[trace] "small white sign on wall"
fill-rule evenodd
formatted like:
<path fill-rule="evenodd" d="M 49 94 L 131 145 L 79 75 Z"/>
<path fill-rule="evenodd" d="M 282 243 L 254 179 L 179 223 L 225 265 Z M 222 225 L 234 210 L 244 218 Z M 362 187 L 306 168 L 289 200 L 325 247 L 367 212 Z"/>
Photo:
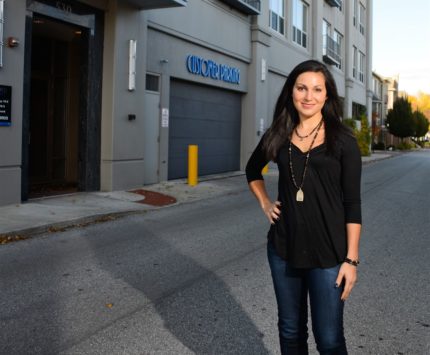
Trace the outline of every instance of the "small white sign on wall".
<path fill-rule="evenodd" d="M 162 108 L 161 117 L 161 127 L 166 128 L 169 126 L 169 109 L 167 108 Z"/>
<path fill-rule="evenodd" d="M 136 88 L 136 61 L 137 45 L 137 41 L 135 40 L 129 40 L 129 73 L 128 90 L 133 92 Z"/>

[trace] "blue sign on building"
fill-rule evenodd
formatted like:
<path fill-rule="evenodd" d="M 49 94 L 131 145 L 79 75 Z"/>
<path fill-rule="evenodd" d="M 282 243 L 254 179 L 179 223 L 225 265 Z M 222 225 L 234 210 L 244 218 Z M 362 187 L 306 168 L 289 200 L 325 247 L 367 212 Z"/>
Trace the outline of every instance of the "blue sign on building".
<path fill-rule="evenodd" d="M 11 125 L 11 121 L 12 93 L 12 87 L 10 86 L 0 85 L 0 126 L 9 126 Z"/>
<path fill-rule="evenodd" d="M 240 69 L 228 66 L 228 65 L 219 64 L 214 61 L 205 59 L 194 55 L 188 55 L 186 62 L 187 70 L 191 73 L 196 75 L 200 75 L 204 77 L 209 77 L 215 80 L 219 80 L 230 83 L 236 84 L 240 84 Z"/>

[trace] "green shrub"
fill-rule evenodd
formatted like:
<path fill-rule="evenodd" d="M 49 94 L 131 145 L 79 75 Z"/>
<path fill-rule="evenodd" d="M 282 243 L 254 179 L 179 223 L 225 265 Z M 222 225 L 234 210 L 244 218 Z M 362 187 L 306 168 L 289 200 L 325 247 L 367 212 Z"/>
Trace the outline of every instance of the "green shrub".
<path fill-rule="evenodd" d="M 355 132 L 359 148 L 362 156 L 369 156 L 370 154 L 370 150 L 371 134 L 369 125 L 365 114 L 360 115 L 361 127 L 360 131 L 356 130 L 355 131 Z"/>
<path fill-rule="evenodd" d="M 360 118 L 361 126 L 361 130 L 357 129 L 356 120 L 351 118 L 342 119 L 344 124 L 352 129 L 355 136 L 362 156 L 370 156 L 370 150 L 369 148 L 371 140 L 370 131 L 366 115 L 362 114 Z"/>
<path fill-rule="evenodd" d="M 414 147 L 411 143 L 405 142 L 400 142 L 402 143 L 398 144 L 396 148 L 400 150 L 409 150 L 413 148 Z"/>
<path fill-rule="evenodd" d="M 423 141 L 414 139 L 412 139 L 414 143 L 422 148 L 426 147 L 425 146 L 425 143 L 427 142 Z"/>
<path fill-rule="evenodd" d="M 364 112 L 360 117 L 361 126 L 360 130 L 356 128 L 356 122 L 357 120 L 349 118 L 343 119 L 343 123 L 347 126 L 353 129 L 353 132 L 357 140 L 358 145 L 362 156 L 369 156 L 371 152 L 370 151 L 371 135 L 370 128 L 368 123 L 366 114 Z"/>
<path fill-rule="evenodd" d="M 345 118 L 347 119 L 343 119 L 343 123 L 350 128 L 354 130 L 356 129 L 356 127 L 355 120 L 351 118 Z"/>

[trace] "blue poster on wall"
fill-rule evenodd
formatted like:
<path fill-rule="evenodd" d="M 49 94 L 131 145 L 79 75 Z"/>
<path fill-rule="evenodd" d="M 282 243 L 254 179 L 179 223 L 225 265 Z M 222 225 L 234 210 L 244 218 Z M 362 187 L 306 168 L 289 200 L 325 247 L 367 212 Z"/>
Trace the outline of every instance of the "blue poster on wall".
<path fill-rule="evenodd" d="M 11 124 L 11 104 L 12 88 L 13 87 L 9 86 L 0 85 L 0 126 L 10 126 Z"/>

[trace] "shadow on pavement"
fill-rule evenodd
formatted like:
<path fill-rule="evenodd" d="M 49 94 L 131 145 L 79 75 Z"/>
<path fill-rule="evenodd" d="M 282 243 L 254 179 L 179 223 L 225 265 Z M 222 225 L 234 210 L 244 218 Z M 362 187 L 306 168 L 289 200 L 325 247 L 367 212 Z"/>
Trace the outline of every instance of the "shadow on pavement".
<path fill-rule="evenodd" d="M 163 322 L 164 328 L 194 354 L 269 354 L 262 340 L 263 335 L 231 294 L 226 284 L 215 274 L 191 258 L 178 251 L 171 245 L 148 229 L 144 227 L 138 232 L 139 236 L 130 234 L 121 238 L 121 243 L 116 242 L 106 235 L 104 241 L 111 240 L 116 244 L 106 246 L 111 250 L 115 250 L 115 254 L 100 253 L 96 255 L 104 269 L 110 273 L 113 278 L 120 279 L 149 299 Z M 151 354 L 151 344 L 147 344 L 147 334 L 141 334 L 141 353 Z M 122 230 L 117 223 L 110 232 L 114 235 Z M 89 237 L 88 242 L 97 244 L 101 241 Z M 94 250 L 100 250 L 100 245 L 94 245 Z M 164 350 L 163 354 L 175 353 Z M 161 334 L 167 331 L 160 329 Z M 142 307 L 136 311 L 142 311 Z"/>

